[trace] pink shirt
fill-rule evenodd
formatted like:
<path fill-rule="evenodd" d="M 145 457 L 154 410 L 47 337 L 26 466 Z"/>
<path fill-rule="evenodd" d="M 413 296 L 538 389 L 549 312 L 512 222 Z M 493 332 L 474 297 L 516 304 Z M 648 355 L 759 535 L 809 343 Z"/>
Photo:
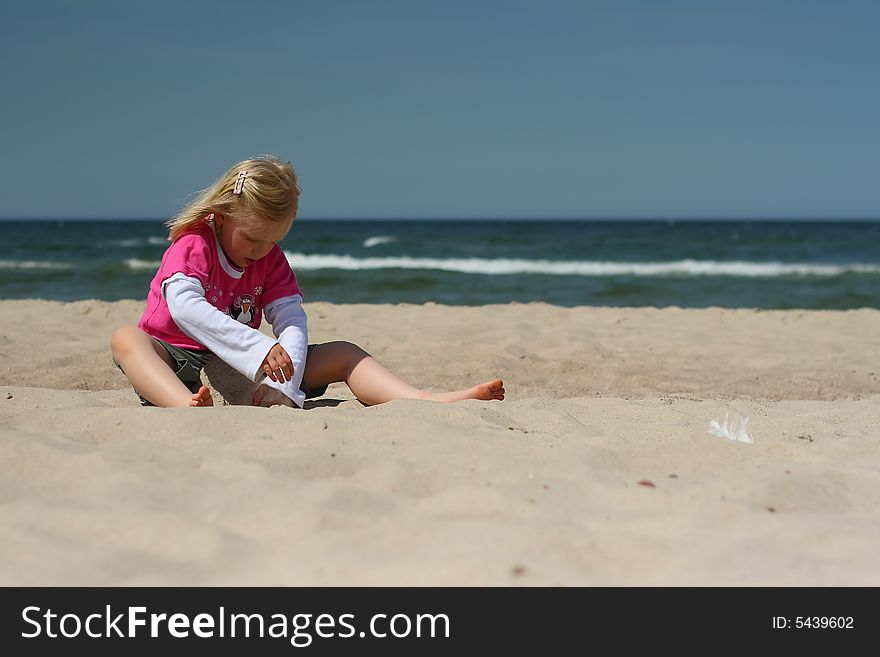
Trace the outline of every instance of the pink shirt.
<path fill-rule="evenodd" d="M 223 313 L 254 329 L 259 329 L 262 317 L 262 309 L 268 304 L 283 297 L 301 294 L 296 278 L 281 248 L 276 244 L 267 255 L 241 271 L 229 263 L 210 227 L 204 224 L 200 224 L 192 230 L 174 241 L 165 252 L 160 267 L 151 283 L 146 308 L 138 324 L 140 328 L 153 337 L 182 348 L 203 350 L 207 348 L 181 331 L 172 318 L 162 291 L 163 283 L 174 274 L 181 273 L 200 282 L 208 302 Z"/>

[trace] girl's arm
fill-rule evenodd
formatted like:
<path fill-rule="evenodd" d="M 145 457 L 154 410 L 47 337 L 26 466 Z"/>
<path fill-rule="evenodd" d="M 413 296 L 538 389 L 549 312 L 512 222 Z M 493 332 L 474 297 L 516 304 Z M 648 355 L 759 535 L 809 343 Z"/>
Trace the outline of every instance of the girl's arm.
<path fill-rule="evenodd" d="M 257 381 L 264 375 L 260 368 L 268 353 L 277 342 L 259 331 L 241 323 L 218 310 L 207 301 L 204 289 L 198 280 L 177 272 L 165 281 L 162 288 L 171 317 L 182 331 L 206 347 L 229 365 L 252 381 Z"/>
<path fill-rule="evenodd" d="M 265 380 L 264 384 L 279 390 L 301 407 L 305 400 L 305 395 L 300 389 L 307 356 L 308 340 L 307 317 L 302 305 L 302 295 L 296 294 L 275 300 L 266 305 L 264 309 L 266 320 L 271 324 L 274 333 L 281 345 L 285 350 L 293 363 L 294 371 L 291 380 L 283 383 Z"/>

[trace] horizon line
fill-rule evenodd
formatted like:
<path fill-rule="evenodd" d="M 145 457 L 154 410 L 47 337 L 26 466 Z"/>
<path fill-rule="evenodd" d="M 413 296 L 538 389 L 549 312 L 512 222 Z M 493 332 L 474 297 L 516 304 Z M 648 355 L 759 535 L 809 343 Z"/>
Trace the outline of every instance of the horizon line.
<path fill-rule="evenodd" d="M 853 222 L 880 222 L 880 216 L 838 216 L 834 217 L 822 216 L 757 216 L 747 217 L 725 216 L 712 216 L 706 217 L 694 216 L 600 217 L 548 216 L 535 217 L 523 216 L 473 216 L 469 217 L 395 216 L 346 217 L 340 216 L 305 216 L 296 218 L 296 221 L 345 221 L 358 222 L 381 221 L 532 221 L 633 222 L 679 222 L 702 221 L 735 222 L 762 221 L 773 222 L 813 222 L 830 221 Z M 97 221 L 166 222 L 167 218 L 147 217 L 0 217 L 0 222 Z"/>

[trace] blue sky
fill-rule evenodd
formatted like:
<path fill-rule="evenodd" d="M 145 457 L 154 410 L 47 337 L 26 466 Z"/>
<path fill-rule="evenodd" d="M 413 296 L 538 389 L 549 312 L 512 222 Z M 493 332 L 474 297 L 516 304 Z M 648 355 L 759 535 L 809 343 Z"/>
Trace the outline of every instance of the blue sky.
<path fill-rule="evenodd" d="M 456 0 L 411 2 L 258 1 L 40 2 L 5 3 L 0 22 L 2 102 L 0 106 L 0 176 L 4 198 L 0 217 L 166 218 L 238 159 L 268 151 L 294 162 L 303 184 L 300 217 L 807 218 L 880 218 L 879 40 L 880 4 L 872 2 L 751 1 L 463 2 Z"/>

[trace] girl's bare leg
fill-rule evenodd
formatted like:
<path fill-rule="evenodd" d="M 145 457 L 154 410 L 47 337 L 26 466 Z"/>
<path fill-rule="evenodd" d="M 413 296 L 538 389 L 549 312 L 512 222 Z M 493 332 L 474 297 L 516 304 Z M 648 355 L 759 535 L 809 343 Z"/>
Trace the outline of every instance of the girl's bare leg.
<path fill-rule="evenodd" d="M 111 339 L 111 347 L 113 355 L 136 390 L 145 398 L 157 406 L 166 407 L 197 406 L 209 406 L 213 405 L 209 389 L 203 385 L 195 395 L 179 380 L 172 369 L 175 365 L 170 355 L 164 347 L 138 327 L 130 326 L 116 330 Z"/>
<path fill-rule="evenodd" d="M 360 401 L 368 405 L 380 404 L 395 399 L 406 398 L 448 402 L 470 399 L 487 400 L 504 400 L 504 390 L 502 380 L 496 379 L 465 389 L 450 392 L 434 393 L 415 388 L 389 371 L 358 346 L 347 342 L 330 342 L 315 346 L 310 353 L 303 375 L 303 388 L 314 388 L 336 382 L 345 382 Z"/>

